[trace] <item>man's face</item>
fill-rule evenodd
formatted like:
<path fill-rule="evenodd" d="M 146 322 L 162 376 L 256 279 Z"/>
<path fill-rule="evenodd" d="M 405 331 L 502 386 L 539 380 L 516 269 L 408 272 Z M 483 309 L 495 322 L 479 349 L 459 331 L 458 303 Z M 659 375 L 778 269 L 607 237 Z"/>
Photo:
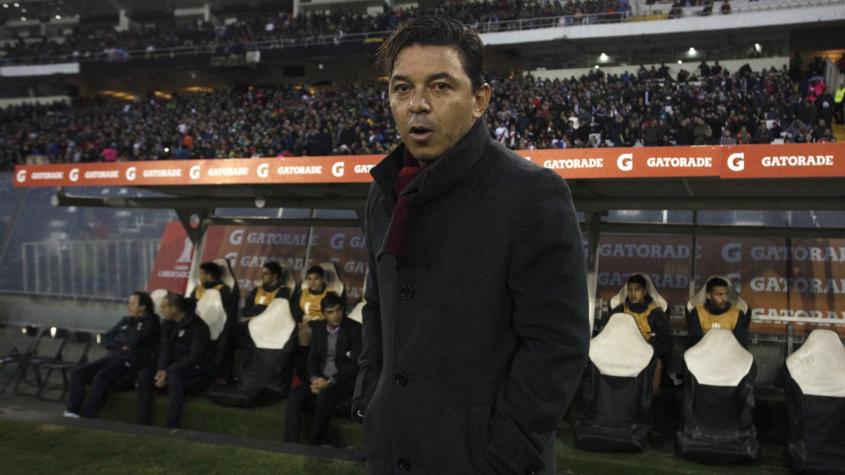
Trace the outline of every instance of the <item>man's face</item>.
<path fill-rule="evenodd" d="M 309 290 L 315 293 L 317 293 L 323 290 L 323 277 L 315 273 L 309 273 L 306 277 L 306 284 Z"/>
<path fill-rule="evenodd" d="M 639 283 L 627 283 L 627 295 L 630 302 L 634 304 L 638 304 L 644 301 L 646 293 L 645 288 Z"/>
<path fill-rule="evenodd" d="M 166 298 L 161 301 L 160 308 L 161 317 L 167 320 L 174 320 L 176 315 L 176 307 L 169 302 L 167 298 Z"/>
<path fill-rule="evenodd" d="M 200 269 L 199 272 L 199 279 L 201 283 L 210 282 L 211 280 L 211 275 L 205 272 L 204 270 Z"/>
<path fill-rule="evenodd" d="M 458 50 L 450 46 L 428 46 L 412 45 L 401 50 L 395 61 L 389 83 L 389 94 L 391 110 L 401 138 L 410 153 L 425 166 L 453 147 L 483 114 L 489 103 L 491 92 L 489 85 L 485 84 L 474 92 L 470 79 L 465 72 Z"/>
<path fill-rule="evenodd" d="M 343 311 L 341 305 L 334 305 L 336 306 L 327 307 L 323 312 L 326 321 L 331 327 L 335 327 L 339 326 L 343 318 Z"/>
<path fill-rule="evenodd" d="M 139 304 L 139 300 L 138 296 L 133 294 L 129 298 L 127 307 L 129 315 L 135 317 L 139 317 L 144 315 L 145 311 L 144 307 Z"/>
<path fill-rule="evenodd" d="M 707 293 L 707 297 L 711 303 L 711 308 L 718 310 L 726 308 L 728 303 L 728 288 L 724 286 L 714 286 L 711 292 Z"/>
<path fill-rule="evenodd" d="M 263 267 L 262 272 L 262 285 L 270 285 L 276 283 L 278 279 L 278 276 L 267 269 Z"/>

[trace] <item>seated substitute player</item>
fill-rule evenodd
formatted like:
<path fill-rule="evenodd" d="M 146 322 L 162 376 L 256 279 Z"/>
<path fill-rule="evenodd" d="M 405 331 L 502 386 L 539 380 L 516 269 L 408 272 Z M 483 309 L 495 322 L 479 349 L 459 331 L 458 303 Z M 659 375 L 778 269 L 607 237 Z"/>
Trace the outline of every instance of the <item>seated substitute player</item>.
<path fill-rule="evenodd" d="M 703 304 L 697 305 L 687 312 L 688 343 L 690 347 L 698 343 L 706 332 L 713 328 L 725 328 L 732 331 L 734 335 L 743 347 L 747 347 L 748 333 L 750 322 L 750 312 L 741 310 L 739 306 L 732 303 L 731 291 L 729 282 L 720 277 L 713 277 L 706 282 L 706 299 Z"/>
<path fill-rule="evenodd" d="M 640 274 L 631 274 L 626 283 L 626 296 L 624 302 L 611 310 L 610 314 L 625 313 L 633 316 L 644 339 L 651 344 L 658 358 L 651 389 L 656 393 L 660 386 L 663 368 L 672 351 L 672 332 L 669 318 L 664 312 L 661 307 L 655 304 L 654 300 L 648 291 L 649 287 L 646 278 Z"/>

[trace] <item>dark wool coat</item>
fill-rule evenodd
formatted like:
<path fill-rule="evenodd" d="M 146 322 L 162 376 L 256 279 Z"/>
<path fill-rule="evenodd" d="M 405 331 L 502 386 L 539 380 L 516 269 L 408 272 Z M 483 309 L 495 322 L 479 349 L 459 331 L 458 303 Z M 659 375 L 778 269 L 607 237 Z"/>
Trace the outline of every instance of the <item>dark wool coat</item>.
<path fill-rule="evenodd" d="M 363 431 L 370 473 L 382 474 L 403 472 L 441 474 L 484 473 L 540 473 L 553 465 L 552 434 L 574 395 L 586 364 L 589 337 L 585 264 L 580 232 L 568 186 L 558 175 L 532 164 L 491 139 L 482 120 L 457 145 L 424 170 L 402 193 L 419 192 L 410 203 L 409 256 L 401 259 L 381 251 L 396 200 L 392 187 L 403 160 L 404 146 L 400 146 L 371 171 L 376 180 L 369 192 L 366 214 L 369 269 L 363 314 L 363 349 L 352 414 L 363 417 Z"/>

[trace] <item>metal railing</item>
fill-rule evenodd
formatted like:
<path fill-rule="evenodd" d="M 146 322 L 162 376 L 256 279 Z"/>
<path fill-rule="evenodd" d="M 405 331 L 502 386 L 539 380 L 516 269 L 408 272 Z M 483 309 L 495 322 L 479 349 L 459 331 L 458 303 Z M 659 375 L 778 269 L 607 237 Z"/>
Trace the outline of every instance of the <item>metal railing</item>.
<path fill-rule="evenodd" d="M 21 287 L 24 293 L 69 297 L 91 297 L 124 298 L 134 291 L 145 288 L 159 249 L 160 239 L 140 239 L 136 240 L 102 240 L 26 242 L 21 244 Z"/>
<path fill-rule="evenodd" d="M 201 45 L 171 47 L 152 50 L 143 49 L 102 51 L 94 53 L 89 52 L 77 55 L 69 53 L 45 57 L 39 56 L 0 58 L 0 64 L 10 65 L 27 64 L 47 64 L 69 62 L 111 61 L 118 63 L 136 59 L 151 59 L 172 58 L 194 55 L 213 55 L 242 54 L 247 51 L 266 51 L 297 47 L 321 46 L 375 42 L 380 42 L 389 35 L 390 30 L 338 35 L 321 35 L 291 38 L 282 37 L 244 43 L 223 43 L 216 41 Z M 490 33 L 548 28 L 637 21 L 665 20 L 665 17 L 654 18 L 654 13 L 668 13 L 668 5 L 664 4 L 660 6 L 651 6 L 650 12 L 643 12 L 635 17 L 627 13 L 588 13 L 573 15 L 529 18 L 501 21 L 469 22 L 468 24 L 482 33 Z M 789 9 L 844 4 L 845 0 L 782 0 L 771 2 L 757 2 L 753 5 L 744 5 L 734 9 L 733 14 L 740 13 Z M 232 53 L 231 47 L 236 47 L 239 53 Z M 714 15 L 718 15 L 718 11 L 714 11 Z"/>

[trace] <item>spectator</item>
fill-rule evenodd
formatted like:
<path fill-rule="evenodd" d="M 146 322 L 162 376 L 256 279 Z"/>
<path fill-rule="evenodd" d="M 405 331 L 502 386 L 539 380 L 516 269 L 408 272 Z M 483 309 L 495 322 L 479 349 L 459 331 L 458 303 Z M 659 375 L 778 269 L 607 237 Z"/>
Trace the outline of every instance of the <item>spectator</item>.
<path fill-rule="evenodd" d="M 722 15 L 726 15 L 731 13 L 731 6 L 729 2 L 729 0 L 723 0 L 723 2 L 721 6 L 720 12 Z"/>

